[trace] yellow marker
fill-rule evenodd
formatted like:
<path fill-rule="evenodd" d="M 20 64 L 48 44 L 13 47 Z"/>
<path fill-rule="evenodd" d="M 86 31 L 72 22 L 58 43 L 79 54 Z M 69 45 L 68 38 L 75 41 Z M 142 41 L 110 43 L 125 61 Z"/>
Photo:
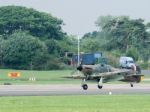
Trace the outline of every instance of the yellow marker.
<path fill-rule="evenodd" d="M 141 76 L 141 81 L 143 81 L 144 80 L 144 76 Z"/>
<path fill-rule="evenodd" d="M 8 77 L 14 78 L 19 77 L 22 75 L 18 72 L 10 72 L 9 74 L 8 72 Z"/>

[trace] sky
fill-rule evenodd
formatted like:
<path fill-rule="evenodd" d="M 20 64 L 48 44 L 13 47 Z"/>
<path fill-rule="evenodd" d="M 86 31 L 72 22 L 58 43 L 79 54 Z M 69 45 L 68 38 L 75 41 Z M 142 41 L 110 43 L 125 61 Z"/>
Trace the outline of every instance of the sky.
<path fill-rule="evenodd" d="M 129 16 L 134 19 L 142 18 L 143 19 L 147 22 L 150 22 L 150 13 L 149 15 L 150 7 L 150 0 L 0 0 L 0 6 L 14 5 L 19 6 L 24 6 L 29 8 L 33 8 L 39 11 L 49 13 L 56 17 L 61 19 L 63 20 L 65 24 L 63 27 L 63 31 L 68 33 L 69 35 L 73 35 L 82 36 L 86 33 L 91 32 L 95 30 L 98 30 L 98 27 L 96 27 L 95 22 L 98 18 L 100 16 L 112 15 L 113 16 L 119 16 L 124 15 Z"/>

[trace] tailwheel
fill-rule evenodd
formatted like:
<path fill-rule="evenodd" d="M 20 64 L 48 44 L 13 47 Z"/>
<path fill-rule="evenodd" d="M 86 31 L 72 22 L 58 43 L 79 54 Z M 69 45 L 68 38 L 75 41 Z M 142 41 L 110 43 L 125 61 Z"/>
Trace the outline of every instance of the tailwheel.
<path fill-rule="evenodd" d="M 101 89 L 102 89 L 103 86 L 99 85 L 98 84 L 98 88 Z"/>
<path fill-rule="evenodd" d="M 134 86 L 131 82 L 130 85 L 132 88 Z"/>
<path fill-rule="evenodd" d="M 82 87 L 85 91 L 86 90 L 88 89 L 88 85 L 87 84 L 83 84 Z"/>

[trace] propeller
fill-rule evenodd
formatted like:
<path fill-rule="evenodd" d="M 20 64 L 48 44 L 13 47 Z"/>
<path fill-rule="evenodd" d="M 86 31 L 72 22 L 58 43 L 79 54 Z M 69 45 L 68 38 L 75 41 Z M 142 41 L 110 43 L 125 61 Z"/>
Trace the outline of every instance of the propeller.
<path fill-rule="evenodd" d="M 77 70 L 82 71 L 83 69 L 82 65 L 79 65 L 77 68 Z"/>

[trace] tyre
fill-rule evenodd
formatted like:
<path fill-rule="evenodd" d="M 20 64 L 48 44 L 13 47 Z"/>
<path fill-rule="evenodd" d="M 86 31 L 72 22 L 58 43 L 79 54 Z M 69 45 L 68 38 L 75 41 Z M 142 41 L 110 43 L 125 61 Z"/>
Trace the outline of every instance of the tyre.
<path fill-rule="evenodd" d="M 98 85 L 98 88 L 101 89 L 102 89 L 103 86 Z"/>
<path fill-rule="evenodd" d="M 87 90 L 88 89 L 88 85 L 87 84 L 83 84 L 82 86 L 83 90 Z"/>

